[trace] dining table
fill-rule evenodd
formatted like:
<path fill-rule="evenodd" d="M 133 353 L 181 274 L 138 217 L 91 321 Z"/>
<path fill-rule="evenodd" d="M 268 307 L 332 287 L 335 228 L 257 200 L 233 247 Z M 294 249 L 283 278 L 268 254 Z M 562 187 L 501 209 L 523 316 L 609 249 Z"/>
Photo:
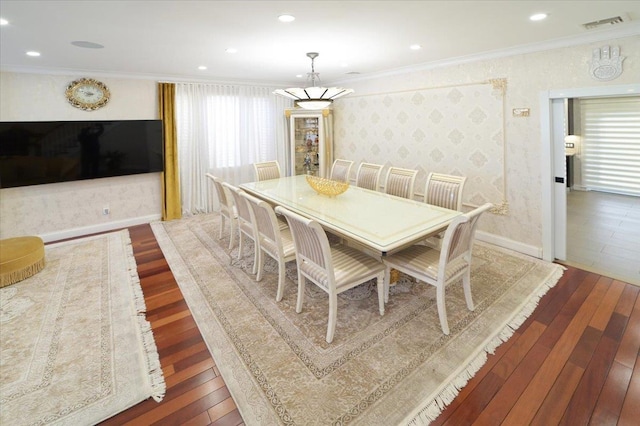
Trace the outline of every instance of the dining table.
<path fill-rule="evenodd" d="M 334 196 L 329 196 L 317 193 L 308 183 L 305 175 L 296 175 L 256 182 L 242 183 L 239 188 L 275 206 L 281 206 L 316 221 L 327 231 L 345 239 L 348 244 L 359 246 L 374 255 L 385 256 L 421 241 L 430 236 L 443 231 L 460 212 L 425 203 L 351 185 L 344 193 Z"/>

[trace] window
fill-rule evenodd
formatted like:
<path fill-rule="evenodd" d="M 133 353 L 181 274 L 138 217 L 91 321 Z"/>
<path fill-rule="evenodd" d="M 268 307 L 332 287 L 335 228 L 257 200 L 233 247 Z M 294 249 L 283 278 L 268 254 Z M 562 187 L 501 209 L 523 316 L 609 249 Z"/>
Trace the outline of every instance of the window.
<path fill-rule="evenodd" d="M 272 95 L 274 88 L 232 85 L 179 83 L 176 87 L 176 118 L 179 173 L 183 212 L 192 213 L 210 211 L 212 207 L 206 173 L 211 173 L 234 185 L 254 180 L 253 163 L 271 160 L 284 161 L 277 157 L 283 153 L 286 142 L 282 137 L 285 133 L 284 109 L 291 106 L 292 101 Z"/>
<path fill-rule="evenodd" d="M 582 173 L 583 185 L 588 189 L 631 195 L 640 196 L 640 97 L 631 97 L 586 99 L 580 99 L 583 144 L 582 149 Z"/>
<path fill-rule="evenodd" d="M 177 100 L 178 138 L 182 151 L 189 158 L 194 152 L 187 152 L 196 146 L 201 155 L 206 152 L 208 168 L 213 170 L 222 168 L 235 167 L 276 158 L 275 134 L 276 116 L 282 113 L 276 113 L 271 89 L 236 86 L 203 85 L 177 85 L 176 102 Z"/>

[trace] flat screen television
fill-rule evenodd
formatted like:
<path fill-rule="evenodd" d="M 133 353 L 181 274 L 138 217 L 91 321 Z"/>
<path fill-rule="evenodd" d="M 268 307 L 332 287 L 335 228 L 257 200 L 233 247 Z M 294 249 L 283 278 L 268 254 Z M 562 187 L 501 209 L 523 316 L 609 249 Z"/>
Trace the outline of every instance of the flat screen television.
<path fill-rule="evenodd" d="M 0 188 L 5 188 L 89 179 L 157 172 L 163 171 L 163 137 L 161 120 L 115 120 L 113 121 L 55 121 L 23 122 L 0 122 Z"/>

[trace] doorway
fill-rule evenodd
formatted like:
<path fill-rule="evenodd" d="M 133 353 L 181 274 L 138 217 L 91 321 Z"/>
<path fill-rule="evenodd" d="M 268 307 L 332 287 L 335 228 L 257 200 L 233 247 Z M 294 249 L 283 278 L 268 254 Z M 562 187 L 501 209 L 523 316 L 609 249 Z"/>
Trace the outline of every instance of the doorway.
<path fill-rule="evenodd" d="M 542 195 L 543 229 L 542 258 L 549 261 L 558 260 L 567 261 L 567 197 L 565 175 L 564 117 L 565 111 L 564 104 L 566 99 L 574 98 L 589 97 L 621 96 L 625 95 L 640 94 L 640 84 L 596 87 L 592 88 L 557 90 L 541 93 L 540 103 L 541 109 L 542 167 Z M 634 283 L 640 285 L 640 279 Z M 606 273 L 610 276 L 615 274 Z"/>

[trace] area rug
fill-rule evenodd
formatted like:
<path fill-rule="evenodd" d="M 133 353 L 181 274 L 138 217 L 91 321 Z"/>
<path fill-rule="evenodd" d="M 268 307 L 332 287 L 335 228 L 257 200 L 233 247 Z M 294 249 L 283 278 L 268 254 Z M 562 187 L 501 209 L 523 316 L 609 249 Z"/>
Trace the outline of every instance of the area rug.
<path fill-rule="evenodd" d="M 426 424 L 433 420 L 486 361 L 487 353 L 493 352 L 532 312 L 541 296 L 556 283 L 563 273 L 563 267 L 479 243 L 474 248 L 472 283 L 475 311 L 467 311 L 461 284 L 453 285 L 447 289 L 446 303 L 451 334 L 446 336 L 441 333 L 433 287 L 418 283 L 403 275 L 392 288 L 384 317 L 378 314 L 375 285 L 370 281 L 339 296 L 337 324 L 334 341 L 330 345 L 325 342 L 328 313 L 327 295 L 308 284 L 302 313 L 295 312 L 297 286 L 295 262 L 288 262 L 285 293 L 282 302 L 276 302 L 277 270 L 274 262 L 267 262 L 265 278 L 257 283 L 252 274 L 252 246 L 248 244 L 237 260 L 237 248 L 228 252 L 228 232 L 218 241 L 219 220 L 216 214 L 202 214 L 174 221 L 153 223 L 152 228 L 202 334 L 247 425 L 338 425 L 347 424 L 370 425 Z"/>
<path fill-rule="evenodd" d="M 145 306 L 127 230 L 45 246 L 46 267 L 36 275 L 0 290 L 0 425 L 28 425 L 51 424 L 84 425 L 94 424 L 150 397 L 160 401 L 165 393 L 165 385 L 151 328 L 145 317 Z"/>

